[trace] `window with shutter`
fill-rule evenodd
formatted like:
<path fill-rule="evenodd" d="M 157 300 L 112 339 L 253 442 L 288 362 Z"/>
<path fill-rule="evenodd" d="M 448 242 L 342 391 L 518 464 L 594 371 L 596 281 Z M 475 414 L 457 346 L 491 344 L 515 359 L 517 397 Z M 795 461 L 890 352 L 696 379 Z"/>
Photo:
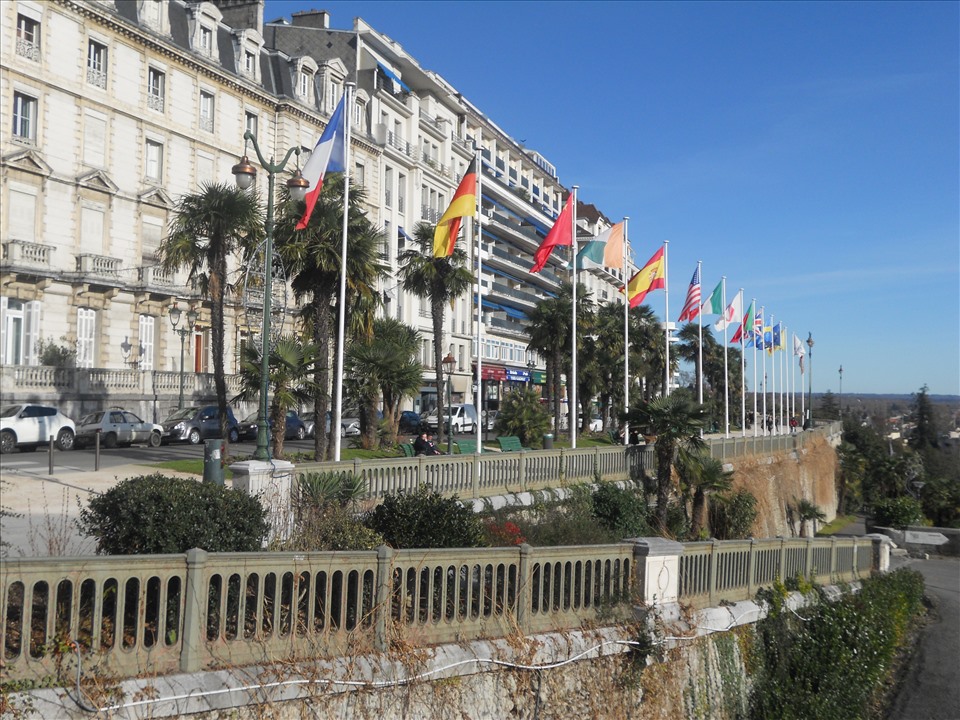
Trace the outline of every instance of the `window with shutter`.
<path fill-rule="evenodd" d="M 36 198 L 34 194 L 18 190 L 11 187 L 9 191 L 9 198 L 8 231 L 11 239 L 35 242 L 35 230 Z"/>
<path fill-rule="evenodd" d="M 79 308 L 77 312 L 77 367 L 86 368 L 94 367 L 94 352 L 96 317 L 96 311 L 86 308 Z"/>
<path fill-rule="evenodd" d="M 103 207 L 84 206 L 81 210 L 81 248 L 86 252 L 104 255 L 104 211 Z"/>
<path fill-rule="evenodd" d="M 39 364 L 40 319 L 41 301 L 29 301 L 24 304 L 25 315 L 24 332 L 24 351 L 23 364 L 35 366 Z"/>
<path fill-rule="evenodd" d="M 94 167 L 105 167 L 106 118 L 87 114 L 84 123 L 83 154 L 83 164 Z"/>
<path fill-rule="evenodd" d="M 138 335 L 139 339 L 139 366 L 141 370 L 152 370 L 154 367 L 154 352 L 155 320 L 154 316 L 144 315 L 140 315 L 139 320 L 139 331 Z"/>

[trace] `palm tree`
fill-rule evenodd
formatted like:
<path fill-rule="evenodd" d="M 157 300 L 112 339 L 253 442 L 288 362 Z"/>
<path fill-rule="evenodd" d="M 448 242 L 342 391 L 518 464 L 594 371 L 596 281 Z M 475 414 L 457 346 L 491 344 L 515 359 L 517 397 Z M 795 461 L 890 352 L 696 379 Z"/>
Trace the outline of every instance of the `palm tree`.
<path fill-rule="evenodd" d="M 421 221 L 414 229 L 414 246 L 401 251 L 398 258 L 400 264 L 398 273 L 403 289 L 420 298 L 429 300 L 431 307 L 438 418 L 444 418 L 444 399 L 442 390 L 444 386 L 442 359 L 443 355 L 443 332 L 445 307 L 465 293 L 476 280 L 467 265 L 468 257 L 463 249 L 457 246 L 449 257 L 435 257 L 433 253 L 433 240 L 435 226 Z M 441 419 L 438 423 L 438 431 L 442 425 Z"/>
<path fill-rule="evenodd" d="M 623 385 L 624 379 L 624 304 L 614 302 L 608 302 L 600 305 L 595 315 L 594 331 L 596 339 L 596 364 L 599 377 L 598 393 L 600 406 L 605 422 L 615 417 L 613 408 L 623 409 L 624 399 Z"/>
<path fill-rule="evenodd" d="M 302 205 L 291 202 L 283 189 L 276 229 L 277 252 L 287 264 L 292 276 L 291 286 L 297 301 L 303 303 L 301 318 L 317 349 L 313 386 L 314 390 L 313 409 L 319 424 L 327 417 L 331 399 L 331 377 L 330 358 L 334 356 L 336 335 L 334 319 L 337 315 L 340 279 L 344 186 L 342 175 L 338 173 L 325 178 L 324 187 L 313 210 L 308 227 L 301 231 L 294 230 L 302 211 Z M 348 308 L 375 305 L 376 285 L 387 269 L 380 258 L 384 235 L 370 223 L 363 206 L 364 195 L 362 188 L 351 187 L 348 214 L 348 254 L 347 258 Z M 331 435 L 317 431 L 315 435 L 315 457 L 320 460 L 328 456 Z M 329 432 L 339 432 L 332 424 Z M 359 313 L 369 319 L 369 312 Z M 338 386 L 333 392 L 341 392 Z"/>
<path fill-rule="evenodd" d="M 675 453 L 679 447 L 691 452 L 702 450 L 704 444 L 699 435 L 701 427 L 702 408 L 690 400 L 685 392 L 679 391 L 671 395 L 660 397 L 649 402 L 641 401 L 631 407 L 626 419 L 641 428 L 645 435 L 656 435 L 655 448 L 657 463 L 657 499 L 656 516 L 662 530 L 666 528 L 668 504 L 672 482 L 671 477 Z"/>
<path fill-rule="evenodd" d="M 678 453 L 678 469 L 680 477 L 685 481 L 687 492 L 693 490 L 691 513 L 690 537 L 694 540 L 699 540 L 705 524 L 707 494 L 727 491 L 732 487 L 733 471 L 725 471 L 721 461 L 702 454 L 693 454 L 681 449 Z"/>
<path fill-rule="evenodd" d="M 630 310 L 630 356 L 631 375 L 645 379 L 645 400 L 652 400 L 657 394 L 662 392 L 665 376 L 665 338 L 664 331 L 651 308 L 644 304 Z M 675 355 L 671 355 L 671 365 L 675 365 L 676 361 Z"/>
<path fill-rule="evenodd" d="M 270 410 L 272 457 L 282 457 L 286 422 L 286 414 L 288 410 L 306 403 L 313 397 L 312 384 L 309 380 L 310 371 L 316 359 L 316 350 L 312 344 L 305 344 L 292 337 L 282 337 L 270 345 L 269 366 L 269 384 L 271 388 Z M 249 345 L 245 349 L 240 371 L 241 392 L 233 398 L 234 402 L 258 399 L 261 386 L 261 354 L 256 347 Z"/>
<path fill-rule="evenodd" d="M 418 357 L 421 341 L 419 332 L 392 318 L 379 318 L 374 321 L 372 336 L 364 340 L 354 340 L 346 355 L 347 376 L 358 397 L 371 398 L 379 393 L 383 404 L 383 411 L 389 444 L 395 444 L 398 430 L 400 404 L 405 397 L 412 397 L 421 385 L 423 369 Z M 365 446 L 373 444 L 364 438 Z"/>
<path fill-rule="evenodd" d="M 795 500 L 794 508 L 797 516 L 801 523 L 801 537 L 807 537 L 806 530 L 806 525 L 808 521 L 812 521 L 813 525 L 813 533 L 808 537 L 812 537 L 816 534 L 817 524 L 818 521 L 822 522 L 826 519 L 826 515 L 819 507 L 809 500 L 803 499 Z"/>
<path fill-rule="evenodd" d="M 157 249 L 161 265 L 167 272 L 186 267 L 189 279 L 197 283 L 202 293 L 209 299 L 211 308 L 211 335 L 215 385 L 222 438 L 228 438 L 227 395 L 224 364 L 224 302 L 228 287 L 228 258 L 235 252 L 249 253 L 256 247 L 264 233 L 264 224 L 258 196 L 227 184 L 204 184 L 199 193 L 183 195 L 178 202 L 168 235 Z"/>

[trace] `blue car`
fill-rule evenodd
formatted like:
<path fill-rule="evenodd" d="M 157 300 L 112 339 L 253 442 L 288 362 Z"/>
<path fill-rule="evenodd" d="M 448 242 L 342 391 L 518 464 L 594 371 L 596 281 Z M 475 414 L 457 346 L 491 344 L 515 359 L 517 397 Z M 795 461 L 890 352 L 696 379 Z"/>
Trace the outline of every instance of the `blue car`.
<path fill-rule="evenodd" d="M 289 410 L 286 414 L 284 439 L 288 440 L 295 439 L 304 439 L 308 434 L 306 426 L 295 411 Z M 240 423 L 240 437 L 245 440 L 255 440 L 257 436 L 258 426 L 257 422 L 258 416 L 258 410 L 252 413 Z M 272 431 L 272 421 L 270 424 Z"/>

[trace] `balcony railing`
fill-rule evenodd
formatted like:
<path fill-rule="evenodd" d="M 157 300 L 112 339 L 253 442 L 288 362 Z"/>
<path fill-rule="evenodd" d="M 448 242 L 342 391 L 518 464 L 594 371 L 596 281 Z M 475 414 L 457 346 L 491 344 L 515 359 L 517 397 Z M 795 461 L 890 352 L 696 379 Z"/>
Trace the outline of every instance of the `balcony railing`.
<path fill-rule="evenodd" d="M 411 144 L 392 131 L 387 133 L 387 144 L 408 156 L 413 158 L 413 150 Z"/>
<path fill-rule="evenodd" d="M 102 89 L 106 89 L 107 79 L 107 73 L 101 70 L 91 68 L 87 68 L 87 83 L 94 86 Z"/>
<path fill-rule="evenodd" d="M 3 245 L 5 264 L 10 268 L 52 269 L 52 254 L 56 248 L 53 246 L 19 240 L 11 240 Z"/>
<path fill-rule="evenodd" d="M 199 121 L 200 129 L 207 132 L 214 132 L 214 119 L 209 116 L 201 116 Z"/>
<path fill-rule="evenodd" d="M 122 260 L 118 258 L 85 253 L 78 256 L 78 271 L 84 275 L 115 279 L 119 279 L 119 271 L 122 264 Z"/>
<path fill-rule="evenodd" d="M 148 92 L 147 101 L 148 108 L 161 112 L 164 112 L 164 96 Z"/>
<path fill-rule="evenodd" d="M 17 38 L 16 43 L 16 54 L 21 57 L 37 62 L 40 60 L 40 47 L 38 43 L 22 38 Z"/>

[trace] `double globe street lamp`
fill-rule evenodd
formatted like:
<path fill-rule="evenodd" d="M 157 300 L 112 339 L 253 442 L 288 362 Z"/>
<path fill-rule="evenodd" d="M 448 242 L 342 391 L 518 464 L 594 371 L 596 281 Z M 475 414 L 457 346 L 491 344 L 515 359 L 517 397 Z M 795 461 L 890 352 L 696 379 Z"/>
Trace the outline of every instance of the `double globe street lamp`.
<path fill-rule="evenodd" d="M 182 409 L 184 405 L 184 347 L 186 336 L 193 331 L 199 314 L 191 307 L 186 314 L 186 322 L 184 327 L 178 328 L 179 323 L 182 313 L 175 302 L 169 310 L 169 317 L 175 333 L 179 335 L 180 341 L 179 394 L 178 409 Z"/>
<path fill-rule="evenodd" d="M 291 156 L 300 154 L 300 147 L 289 148 L 279 164 L 264 158 L 252 133 L 248 130 L 243 137 L 246 144 L 251 144 L 260 165 L 267 173 L 268 181 L 267 208 L 265 226 L 264 281 L 261 356 L 261 379 L 257 426 L 257 446 L 252 458 L 256 460 L 265 461 L 270 459 L 269 447 L 268 404 L 269 382 L 269 349 L 271 313 L 274 218 L 274 197 L 275 175 L 283 171 Z M 240 160 L 232 169 L 238 187 L 245 191 L 254 186 L 257 170 L 245 153 Z M 303 202 L 310 184 L 297 169 L 286 183 L 292 201 Z"/>

